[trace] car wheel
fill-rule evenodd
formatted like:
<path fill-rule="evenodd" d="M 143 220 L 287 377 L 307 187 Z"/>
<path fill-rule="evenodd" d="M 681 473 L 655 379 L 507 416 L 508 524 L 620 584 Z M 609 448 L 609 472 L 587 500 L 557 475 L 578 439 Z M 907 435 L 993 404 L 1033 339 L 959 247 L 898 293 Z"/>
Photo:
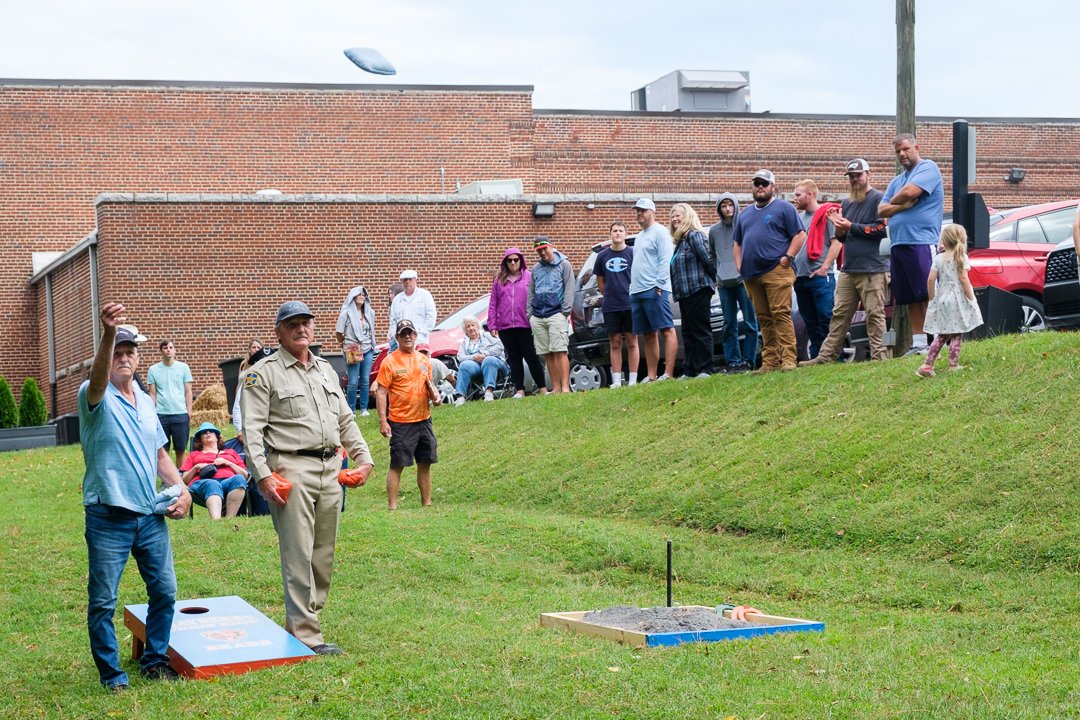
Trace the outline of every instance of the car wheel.
<path fill-rule="evenodd" d="M 571 366 L 569 378 L 569 384 L 571 392 L 577 392 L 597 389 L 606 386 L 608 382 L 606 371 L 601 367 L 576 363 Z"/>
<path fill-rule="evenodd" d="M 1030 297 L 1025 296 L 1021 296 L 1023 317 L 1021 327 L 1021 332 L 1034 332 L 1046 330 L 1043 305 L 1040 301 Z"/>

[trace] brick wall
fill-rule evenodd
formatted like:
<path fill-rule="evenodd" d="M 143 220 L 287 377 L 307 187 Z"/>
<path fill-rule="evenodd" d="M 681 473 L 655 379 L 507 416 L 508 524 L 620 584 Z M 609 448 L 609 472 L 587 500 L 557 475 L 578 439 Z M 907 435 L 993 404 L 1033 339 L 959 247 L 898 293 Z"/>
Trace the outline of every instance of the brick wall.
<path fill-rule="evenodd" d="M 534 144 L 536 191 L 557 193 L 608 192 L 714 193 L 723 190 L 748 191 L 753 172 L 760 167 L 772 168 L 783 191 L 791 192 L 796 181 L 812 177 L 826 193 L 846 193 L 846 183 L 841 174 L 844 162 L 854 157 L 865 157 L 871 164 L 875 184 L 883 190 L 894 173 L 895 161 L 890 144 L 896 132 L 892 117 L 851 119 L 815 117 L 733 116 L 626 113 L 588 114 L 537 112 Z M 977 137 L 977 177 L 970 190 L 982 193 L 988 205 L 1004 208 L 1080 196 L 1080 122 L 1074 121 L 971 121 Z M 920 121 L 917 132 L 923 156 L 939 162 L 945 179 L 947 207 L 951 206 L 952 156 L 952 121 Z M 1004 179 L 1010 167 L 1026 168 L 1028 174 L 1021 184 L 1010 184 Z"/>
<path fill-rule="evenodd" d="M 88 84 L 81 86 L 0 85 L 0 305 L 22 316 L 36 307 L 29 284 L 32 251 L 67 250 L 94 228 L 94 197 L 106 191 L 150 192 L 247 193 L 270 187 L 289 193 L 441 193 L 440 167 L 444 169 L 448 192 L 457 182 L 517 176 L 531 189 L 531 88 L 391 89 L 378 86 L 325 88 L 156 86 L 126 87 Z M 0 372 L 17 385 L 29 374 L 42 371 L 28 362 L 38 349 L 0 345 Z"/>
<path fill-rule="evenodd" d="M 827 192 L 842 192 L 841 164 L 854 155 L 867 157 L 874 167 L 876 184 L 882 188 L 892 173 L 892 118 L 764 115 L 716 116 L 598 112 L 533 111 L 530 88 L 206 85 L 170 83 L 116 84 L 6 81 L 0 87 L 0 303 L 16 315 L 41 316 L 40 288 L 28 286 L 33 251 L 67 250 L 95 227 L 94 199 L 100 192 L 247 193 L 270 186 L 288 193 L 434 193 L 443 191 L 439 167 L 445 170 L 446 188 L 482 179 L 521 178 L 527 193 L 698 193 L 748 189 L 748 178 L 757 167 L 771 166 L 785 191 L 800 177 L 814 177 Z M 978 133 L 979 179 L 975 186 L 992 206 L 1008 207 L 1080 195 L 1080 121 L 972 121 Z M 44 356 L 44 335 L 36 334 L 27 348 L 10 344 L 0 347 L 0 371 L 16 386 L 28 373 L 47 379 L 47 369 L 33 360 Z M 951 129 L 947 121 L 921 120 L 920 141 L 926 156 L 939 161 L 950 183 Z M 406 239 L 401 253 L 457 241 L 461 234 L 433 220 Z M 183 265 L 151 268 L 151 277 L 169 289 L 178 304 L 191 304 Z M 232 250 L 249 229 L 222 224 L 207 232 L 206 238 Z M 361 224 L 397 216 L 398 210 L 367 205 L 353 207 Z M 1002 179 L 1013 166 L 1027 169 L 1025 182 L 1012 186 Z M 316 250 L 321 257 L 339 251 L 338 247 Z M 478 231 L 463 218 L 465 232 Z"/>

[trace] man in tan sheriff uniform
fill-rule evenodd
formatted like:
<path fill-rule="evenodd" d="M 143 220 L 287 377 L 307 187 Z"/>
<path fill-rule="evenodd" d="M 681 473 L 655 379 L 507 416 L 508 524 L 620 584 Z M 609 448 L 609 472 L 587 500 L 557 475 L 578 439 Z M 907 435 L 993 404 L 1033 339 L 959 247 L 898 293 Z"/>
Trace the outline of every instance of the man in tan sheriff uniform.
<path fill-rule="evenodd" d="M 279 307 L 274 328 L 280 347 L 278 352 L 258 362 L 245 375 L 241 402 L 248 466 L 262 496 L 268 501 L 279 544 L 286 609 L 286 630 L 318 654 L 335 655 L 342 653 L 338 646 L 324 641 L 318 615 L 326 601 L 330 584 L 342 494 L 338 479 L 344 447 L 365 482 L 373 467 L 373 460 L 330 364 L 308 350 L 314 336 L 314 317 L 306 303 L 290 300 Z M 291 491 L 283 498 L 275 472 L 291 484 Z"/>

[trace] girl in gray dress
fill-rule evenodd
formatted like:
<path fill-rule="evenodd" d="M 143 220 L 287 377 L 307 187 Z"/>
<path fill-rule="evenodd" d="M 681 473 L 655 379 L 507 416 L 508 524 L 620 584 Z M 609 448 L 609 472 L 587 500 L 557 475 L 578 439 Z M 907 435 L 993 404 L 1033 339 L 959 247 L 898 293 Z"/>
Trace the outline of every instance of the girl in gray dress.
<path fill-rule="evenodd" d="M 924 326 L 926 331 L 936 335 L 924 362 L 915 373 L 921 377 L 931 377 L 935 374 L 933 366 L 944 344 L 949 344 L 948 365 L 950 370 L 960 369 L 958 362 L 962 335 L 982 324 L 983 320 L 968 275 L 970 264 L 967 254 L 967 236 L 964 227 L 950 223 L 943 228 L 939 243 L 939 253 L 934 257 L 928 280 L 929 301 Z"/>

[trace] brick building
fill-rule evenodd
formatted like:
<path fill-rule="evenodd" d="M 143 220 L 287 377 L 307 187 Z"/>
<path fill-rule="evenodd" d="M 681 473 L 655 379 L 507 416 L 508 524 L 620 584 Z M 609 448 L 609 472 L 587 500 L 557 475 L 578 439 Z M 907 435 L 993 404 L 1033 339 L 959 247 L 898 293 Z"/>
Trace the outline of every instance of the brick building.
<path fill-rule="evenodd" d="M 801 177 L 814 177 L 827 193 L 844 192 L 839 166 L 852 156 L 867 156 L 882 187 L 892 173 L 893 118 L 770 114 L 677 114 L 533 110 L 530 87 L 337 85 L 0 80 L 0 300 L 13 317 L 35 318 L 31 346 L 0 346 L 0 372 L 17 386 L 27 374 L 39 377 L 54 414 L 71 410 L 74 389 L 93 351 L 95 302 L 119 297 L 132 306 L 133 322 L 154 339 L 174 335 L 196 374 L 196 391 L 218 376 L 216 360 L 237 354 L 251 334 L 269 337 L 269 309 L 287 295 L 314 299 L 325 344 L 343 292 L 357 280 L 382 289 L 403 265 L 415 266 L 443 309 L 450 310 L 484 291 L 494 258 L 508 242 L 523 242 L 541 229 L 552 233 L 577 265 L 612 217 L 631 220 L 623 199 L 645 193 L 704 204 L 719 190 L 745 190 L 754 169 L 771 166 L 786 191 Z M 1008 207 L 1080 195 L 1080 120 L 969 119 L 978 132 L 978 177 L 973 186 L 993 206 Z M 921 118 L 918 131 L 924 155 L 937 160 L 950 183 L 951 118 Z M 479 200 L 451 194 L 460 182 L 520 178 L 525 196 Z M 530 210 L 537 195 L 550 195 L 558 204 L 554 219 L 536 219 Z M 67 253 L 35 273 L 31 255 L 49 251 Z M 1022 184 L 1004 181 L 1011 166 L 1027 170 Z M 252 194 L 261 188 L 279 188 L 286 196 L 270 200 Z"/>

